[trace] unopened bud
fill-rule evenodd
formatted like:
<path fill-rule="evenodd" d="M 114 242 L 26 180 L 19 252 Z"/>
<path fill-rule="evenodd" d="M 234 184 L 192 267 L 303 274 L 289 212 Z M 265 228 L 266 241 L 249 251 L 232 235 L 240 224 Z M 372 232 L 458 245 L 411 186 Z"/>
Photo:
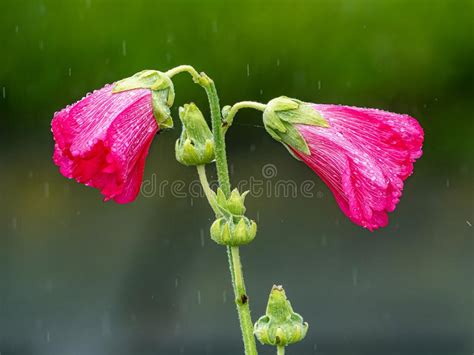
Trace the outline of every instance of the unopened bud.
<path fill-rule="evenodd" d="M 245 205 L 244 207 L 245 198 L 249 191 L 246 191 L 243 193 L 241 195 L 237 188 L 232 191 L 229 198 L 226 198 L 222 190 L 218 187 L 216 199 L 220 209 L 225 214 L 227 212 L 235 216 L 239 216 L 244 214 L 246 210 Z"/>
<path fill-rule="evenodd" d="M 248 244 L 255 238 L 257 229 L 256 223 L 244 216 L 241 216 L 236 223 L 231 219 L 223 218 L 225 217 L 219 218 L 212 224 L 210 230 L 211 237 L 217 244 L 231 246 L 238 246 Z"/>
<path fill-rule="evenodd" d="M 255 324 L 254 329 L 254 334 L 261 343 L 276 346 L 284 346 L 301 341 L 306 335 L 308 328 L 308 324 L 304 322 L 302 316 L 294 312 L 282 286 L 278 286 L 274 285 L 270 294 L 265 315 L 260 318 Z"/>
<path fill-rule="evenodd" d="M 186 104 L 179 109 L 179 116 L 183 126 L 181 136 L 176 142 L 175 151 L 176 149 L 176 159 L 181 163 L 188 166 L 191 166 L 207 164 L 214 160 L 214 145 L 213 136 L 201 112 L 194 103 Z"/>

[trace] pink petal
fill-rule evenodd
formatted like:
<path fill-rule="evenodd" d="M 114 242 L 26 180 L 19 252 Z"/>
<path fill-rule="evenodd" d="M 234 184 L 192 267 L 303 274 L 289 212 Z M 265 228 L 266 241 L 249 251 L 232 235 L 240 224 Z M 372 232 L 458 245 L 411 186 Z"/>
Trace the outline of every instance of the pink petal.
<path fill-rule="evenodd" d="M 149 142 L 145 146 L 138 160 L 131 171 L 124 187 L 123 192 L 115 197 L 114 200 L 118 203 L 125 204 L 133 201 L 136 197 L 140 190 L 141 185 L 143 177 L 146 158 L 148 154 L 149 148 L 153 140 L 149 138 Z"/>
<path fill-rule="evenodd" d="M 142 177 L 145 159 L 153 137 L 159 129 L 152 112 L 150 91 L 143 89 L 133 90 L 112 94 L 112 85 L 107 85 L 103 88 L 98 90 L 72 105 L 55 114 L 52 123 L 52 131 L 56 142 L 53 159 L 63 175 L 91 187 L 98 188 L 107 200 L 117 198 L 123 203 L 132 201 L 138 193 Z M 117 196 L 127 196 L 126 199 Z"/>
<path fill-rule="evenodd" d="M 297 155 L 313 169 L 331 189 L 341 209 L 353 222 L 371 230 L 388 225 L 387 212 L 393 211 L 401 196 L 404 180 L 413 172 L 413 162 L 421 156 L 421 147 L 423 140 L 423 132 L 417 121 L 409 116 L 396 114 L 374 109 L 362 109 L 353 107 L 332 105 L 315 105 L 315 107 L 329 123 L 329 128 L 301 125 L 296 126 L 307 142 L 311 153 L 309 156 L 295 151 Z"/>

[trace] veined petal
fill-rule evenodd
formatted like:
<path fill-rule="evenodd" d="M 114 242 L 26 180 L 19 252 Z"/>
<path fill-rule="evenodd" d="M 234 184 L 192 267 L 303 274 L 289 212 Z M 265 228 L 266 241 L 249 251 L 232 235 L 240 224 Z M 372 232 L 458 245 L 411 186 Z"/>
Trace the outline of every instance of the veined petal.
<path fill-rule="evenodd" d="M 394 113 L 376 109 L 362 108 L 337 105 L 318 105 L 313 107 L 324 117 L 329 121 L 330 125 L 343 134 L 352 142 L 368 152 L 376 153 L 380 153 L 381 159 L 391 167 L 397 168 L 396 174 L 401 174 L 404 178 L 410 175 L 413 170 L 413 162 L 422 155 L 423 131 L 417 120 L 407 115 Z"/>
<path fill-rule="evenodd" d="M 153 137 L 159 129 L 152 112 L 151 93 L 146 89 L 140 89 L 121 92 L 116 94 L 112 94 L 112 84 L 92 93 L 76 103 L 55 114 L 52 123 L 52 131 L 56 142 L 53 159 L 63 175 L 86 185 L 97 188 L 103 193 L 105 200 L 116 199 L 123 203 L 132 201 L 138 193 L 142 178 L 145 158 Z"/>
<path fill-rule="evenodd" d="M 133 201 L 138 193 L 141 185 L 144 170 L 145 160 L 151 143 L 159 128 L 153 115 L 149 97 L 143 97 L 132 106 L 123 111 L 112 124 L 107 133 L 105 143 L 109 146 L 124 182 L 123 190 L 115 199 L 116 202 L 125 203 Z"/>
<path fill-rule="evenodd" d="M 404 180 L 413 172 L 413 162 L 422 155 L 423 131 L 417 121 L 411 117 L 373 109 L 362 109 L 353 107 L 332 105 L 314 105 L 314 108 L 330 123 L 328 128 L 305 125 L 295 125 L 309 146 L 310 155 L 302 154 L 292 148 L 294 153 L 322 178 L 332 191 L 341 209 L 355 223 L 372 230 L 388 225 L 387 212 L 393 211 L 400 199 Z"/>

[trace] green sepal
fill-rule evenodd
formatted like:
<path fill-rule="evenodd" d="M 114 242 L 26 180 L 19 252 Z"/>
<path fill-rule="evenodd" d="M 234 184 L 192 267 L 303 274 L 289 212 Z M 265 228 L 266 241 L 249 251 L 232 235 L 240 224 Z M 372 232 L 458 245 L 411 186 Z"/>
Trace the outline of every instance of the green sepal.
<path fill-rule="evenodd" d="M 283 287 L 274 285 L 271 291 L 267 305 L 266 314 L 257 320 L 254 326 L 254 334 L 261 343 L 276 346 L 284 346 L 301 341 L 306 335 L 308 328 L 308 323 L 304 322 L 302 316 L 294 312 L 290 302 L 287 298 Z"/>
<path fill-rule="evenodd" d="M 215 194 L 215 198 L 220 217 L 211 225 L 211 238 L 217 243 L 221 245 L 235 246 L 248 244 L 255 238 L 257 230 L 257 226 L 255 222 L 244 216 L 246 209 L 244 204 L 245 198 L 249 191 L 246 191 L 241 194 L 237 188 L 232 191 L 229 197 L 226 197 L 221 188 L 218 188 Z"/>
<path fill-rule="evenodd" d="M 150 89 L 156 91 L 171 89 L 168 94 L 167 103 L 171 106 L 174 101 L 174 88 L 173 84 L 171 80 L 166 74 L 159 71 L 153 70 L 143 70 L 129 77 L 116 82 L 112 91 L 114 93 L 141 88 L 144 89 Z"/>
<path fill-rule="evenodd" d="M 291 147 L 307 155 L 311 154 L 310 153 L 309 148 L 306 142 L 303 137 L 295 127 L 291 124 L 283 121 L 284 126 L 285 124 L 286 132 L 279 132 L 279 136 L 282 142 Z"/>
<path fill-rule="evenodd" d="M 190 137 L 196 142 L 202 143 L 213 138 L 212 133 L 202 113 L 197 106 L 193 103 L 189 103 L 179 108 L 179 116 L 186 134 Z"/>
<path fill-rule="evenodd" d="M 301 101 L 294 99 L 289 98 L 285 96 L 282 96 L 272 100 L 267 104 L 272 105 L 273 111 L 281 111 L 294 110 L 298 108 L 299 104 Z"/>
<path fill-rule="evenodd" d="M 130 90 L 139 89 L 150 89 L 152 93 L 152 104 L 154 116 L 160 128 L 160 129 L 173 128 L 173 122 L 170 113 L 170 108 L 173 104 L 175 96 L 174 87 L 170 78 L 164 73 L 154 70 L 144 70 L 115 83 L 112 92 L 117 93 Z"/>
<path fill-rule="evenodd" d="M 263 120 L 265 128 L 270 135 L 276 140 L 307 155 L 310 153 L 307 143 L 294 125 L 297 124 L 311 125 L 321 127 L 329 127 L 328 122 L 313 108 L 311 104 L 303 102 L 299 100 L 283 96 L 274 99 L 269 102 L 263 114 Z"/>
<path fill-rule="evenodd" d="M 226 197 L 221 188 L 217 189 L 216 199 L 219 209 L 222 214 L 228 218 L 241 216 L 245 214 L 246 209 L 244 204 L 245 202 L 245 198 L 249 191 L 246 191 L 243 193 L 241 195 L 237 188 L 232 191 L 229 198 Z"/>
<path fill-rule="evenodd" d="M 175 148 L 177 160 L 184 165 L 191 166 L 207 164 L 214 160 L 214 143 L 213 136 L 203 115 L 199 109 L 194 103 L 186 104 L 179 109 L 179 116 L 182 123 L 182 132 L 180 137 L 176 142 Z"/>
<path fill-rule="evenodd" d="M 167 90 L 161 90 L 157 91 L 152 91 L 152 103 L 153 113 L 156 120 L 160 128 L 160 129 L 164 129 L 173 128 L 174 124 L 171 115 L 170 111 L 170 107 L 167 100 L 168 94 Z"/>
<path fill-rule="evenodd" d="M 224 217 L 218 218 L 211 226 L 210 231 L 211 237 L 218 245 L 235 246 L 239 246 L 249 244 L 255 238 L 257 230 L 257 224 L 243 215 L 235 220 Z"/>
<path fill-rule="evenodd" d="M 282 121 L 276 111 L 273 111 L 270 109 L 264 111 L 263 118 L 264 124 L 270 128 L 271 128 L 276 131 L 280 132 L 284 132 L 286 131 L 285 122 Z"/>

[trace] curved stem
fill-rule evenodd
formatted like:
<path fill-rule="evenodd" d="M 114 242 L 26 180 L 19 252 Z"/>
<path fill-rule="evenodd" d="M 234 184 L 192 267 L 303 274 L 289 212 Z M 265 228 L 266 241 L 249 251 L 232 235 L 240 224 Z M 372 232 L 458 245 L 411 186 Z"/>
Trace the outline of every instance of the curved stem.
<path fill-rule="evenodd" d="M 165 74 L 171 78 L 177 74 L 184 72 L 188 72 L 192 77 L 193 81 L 197 82 L 201 76 L 200 75 L 192 66 L 188 65 L 181 65 L 167 71 Z"/>
<path fill-rule="evenodd" d="M 210 187 L 208 181 L 205 169 L 205 165 L 200 165 L 196 166 L 200 181 L 207 199 L 216 216 L 219 215 L 219 211 L 214 193 Z"/>
<path fill-rule="evenodd" d="M 284 355 L 285 353 L 285 347 L 283 346 L 277 346 L 277 355 Z"/>
<path fill-rule="evenodd" d="M 181 65 L 167 71 L 165 74 L 169 76 L 170 78 L 177 74 L 184 72 L 188 72 L 192 77 L 194 81 L 204 88 L 208 97 L 210 108 L 215 147 L 216 167 L 218 176 L 219 184 L 224 193 L 228 197 L 230 194 L 230 186 L 225 146 L 224 133 L 222 129 L 222 120 L 218 95 L 213 80 L 204 73 L 198 73 L 191 65 Z"/>
<path fill-rule="evenodd" d="M 238 111 L 243 108 L 249 108 L 261 111 L 263 112 L 266 108 L 266 104 L 258 103 L 260 102 L 250 101 L 243 101 L 235 104 L 231 107 L 227 114 L 224 118 L 224 132 L 226 132 L 228 128 L 232 125 L 233 121 L 234 118 Z"/>

